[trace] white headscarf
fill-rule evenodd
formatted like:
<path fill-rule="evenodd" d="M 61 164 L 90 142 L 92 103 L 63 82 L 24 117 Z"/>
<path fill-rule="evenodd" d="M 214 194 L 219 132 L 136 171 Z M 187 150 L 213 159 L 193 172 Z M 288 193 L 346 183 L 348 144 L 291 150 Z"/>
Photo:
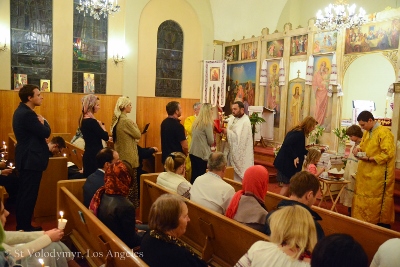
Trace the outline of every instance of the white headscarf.
<path fill-rule="evenodd" d="M 115 106 L 111 126 L 111 134 L 113 131 L 113 129 L 117 123 L 121 114 L 123 109 L 127 107 L 131 102 L 129 98 L 127 97 L 121 96 L 123 97 L 119 97 Z"/>

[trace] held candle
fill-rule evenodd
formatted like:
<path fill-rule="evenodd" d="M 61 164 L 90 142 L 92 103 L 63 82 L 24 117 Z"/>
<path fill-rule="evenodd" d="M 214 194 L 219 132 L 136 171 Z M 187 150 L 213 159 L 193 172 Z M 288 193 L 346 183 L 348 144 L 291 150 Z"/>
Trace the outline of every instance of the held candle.
<path fill-rule="evenodd" d="M 44 263 L 43 259 L 39 259 L 39 263 L 40 263 L 42 267 L 44 267 Z"/>

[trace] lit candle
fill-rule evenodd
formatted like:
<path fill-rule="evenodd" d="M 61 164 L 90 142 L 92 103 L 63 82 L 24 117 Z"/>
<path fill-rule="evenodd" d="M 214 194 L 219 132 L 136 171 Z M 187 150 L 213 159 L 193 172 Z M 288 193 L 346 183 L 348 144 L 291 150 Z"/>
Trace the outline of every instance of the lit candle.
<path fill-rule="evenodd" d="M 44 267 L 44 263 L 43 259 L 40 259 L 38 260 L 42 267 Z"/>
<path fill-rule="evenodd" d="M 63 220 L 63 213 L 64 215 L 63 211 L 60 211 L 59 213 L 61 217 L 61 220 Z"/>
<path fill-rule="evenodd" d="M 66 157 L 66 153 L 64 153 L 63 156 Z"/>
<path fill-rule="evenodd" d="M 9 167 L 12 168 L 13 168 L 13 163 L 10 162 Z"/>

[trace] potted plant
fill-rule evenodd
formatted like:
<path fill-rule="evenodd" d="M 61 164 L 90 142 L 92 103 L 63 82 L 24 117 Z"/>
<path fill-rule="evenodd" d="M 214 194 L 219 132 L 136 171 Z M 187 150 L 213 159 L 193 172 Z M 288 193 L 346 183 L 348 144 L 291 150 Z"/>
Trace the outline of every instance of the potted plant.
<path fill-rule="evenodd" d="M 309 134 L 310 142 L 312 144 L 319 144 L 319 137 L 321 137 L 325 128 L 319 125 L 317 126 L 316 126 L 314 130 Z"/>
<path fill-rule="evenodd" d="M 254 142 L 255 134 L 256 130 L 255 128 L 257 124 L 260 124 L 266 121 L 261 117 L 257 114 L 259 113 L 253 112 L 249 117 L 252 129 L 253 144 Z"/>
<path fill-rule="evenodd" d="M 349 137 L 346 133 L 347 128 L 336 128 L 333 130 L 332 131 L 339 140 L 338 147 L 338 153 L 339 155 L 343 155 L 345 154 L 346 142 L 349 138 Z"/>

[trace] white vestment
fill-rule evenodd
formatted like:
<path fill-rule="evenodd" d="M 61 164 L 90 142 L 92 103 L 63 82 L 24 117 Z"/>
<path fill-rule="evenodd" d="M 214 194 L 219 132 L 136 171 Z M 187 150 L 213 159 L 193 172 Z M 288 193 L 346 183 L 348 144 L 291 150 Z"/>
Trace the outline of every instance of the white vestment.
<path fill-rule="evenodd" d="M 228 144 L 227 149 L 229 149 L 227 156 L 229 166 L 233 166 L 235 174 L 233 179 L 236 181 L 242 182 L 243 177 L 245 172 L 247 168 L 254 165 L 254 155 L 252 133 L 251 128 L 251 124 L 248 116 L 245 114 L 240 118 L 236 118 L 232 116 L 228 119 L 227 134 L 227 138 Z"/>

